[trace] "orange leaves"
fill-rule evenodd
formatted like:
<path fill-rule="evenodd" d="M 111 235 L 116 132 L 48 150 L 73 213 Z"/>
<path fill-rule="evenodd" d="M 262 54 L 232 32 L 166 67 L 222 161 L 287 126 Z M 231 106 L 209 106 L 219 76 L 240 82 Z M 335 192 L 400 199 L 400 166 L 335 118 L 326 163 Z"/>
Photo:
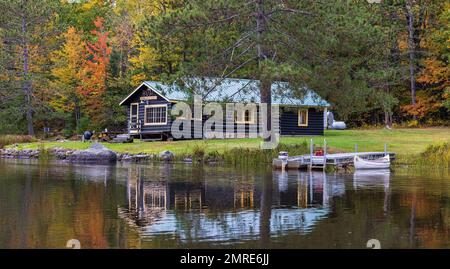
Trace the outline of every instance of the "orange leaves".
<path fill-rule="evenodd" d="M 450 75 L 450 69 L 446 64 L 441 61 L 440 61 L 433 57 L 434 58 L 428 58 L 423 60 L 424 69 L 421 73 L 419 77 L 417 78 L 418 82 L 426 84 L 432 84 L 441 83 L 445 81 L 447 81 L 447 85 Z"/>
<path fill-rule="evenodd" d="M 98 18 L 93 22 L 96 28 L 87 35 L 73 27 L 69 27 L 66 33 L 63 34 L 64 44 L 59 50 L 53 52 L 52 57 L 53 66 L 52 70 L 52 74 L 56 79 L 51 83 L 55 93 L 55 97 L 51 105 L 56 109 L 64 111 L 72 111 L 76 107 L 80 107 L 84 115 L 90 117 L 94 124 L 100 120 L 100 112 L 103 108 L 103 98 L 106 91 L 106 85 L 110 60 L 111 49 L 108 38 L 109 33 L 104 26 L 104 19 Z"/>
<path fill-rule="evenodd" d="M 93 42 L 87 42 L 86 49 L 86 54 L 83 72 L 84 72 L 83 83 L 80 94 L 84 97 L 86 112 L 94 121 L 98 120 L 98 112 L 102 107 L 102 96 L 106 90 L 106 84 L 108 73 L 107 73 L 110 60 L 111 48 L 108 42 L 108 37 L 109 33 L 104 29 L 104 19 L 99 17 L 94 22 L 96 29 L 91 31 L 95 41 Z"/>
<path fill-rule="evenodd" d="M 93 22 L 96 28 L 101 30 L 103 29 L 104 19 L 100 17 L 97 17 L 95 21 Z M 94 35 L 97 31 L 96 30 L 92 30 L 92 32 Z"/>
<path fill-rule="evenodd" d="M 402 111 L 403 111 L 409 115 L 414 116 L 415 116 L 419 119 L 422 119 L 426 117 L 429 113 L 434 112 L 439 109 L 442 105 L 441 103 L 437 102 L 433 96 L 429 96 L 422 92 L 416 97 L 416 104 L 414 105 L 410 104 L 401 106 Z"/>
<path fill-rule="evenodd" d="M 96 28 L 90 32 L 95 36 L 96 42 L 87 44 L 87 48 L 88 52 L 92 58 L 90 62 L 98 64 L 106 67 L 109 63 L 109 56 L 111 53 L 111 49 L 108 44 L 108 37 L 109 33 L 105 30 L 103 25 L 104 23 L 104 19 L 99 17 L 93 22 Z"/>

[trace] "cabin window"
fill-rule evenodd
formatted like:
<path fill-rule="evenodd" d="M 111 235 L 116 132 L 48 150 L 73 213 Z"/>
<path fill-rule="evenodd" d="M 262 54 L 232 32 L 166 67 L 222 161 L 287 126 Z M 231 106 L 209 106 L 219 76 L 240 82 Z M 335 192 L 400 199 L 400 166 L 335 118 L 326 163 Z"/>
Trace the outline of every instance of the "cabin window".
<path fill-rule="evenodd" d="M 244 113 L 240 113 L 240 115 L 239 116 L 236 110 L 235 115 L 235 119 L 236 123 L 250 124 L 254 124 L 255 122 L 255 114 L 253 110 L 245 110 Z"/>
<path fill-rule="evenodd" d="M 298 126 L 304 126 L 302 127 L 308 126 L 308 109 L 299 109 L 298 112 Z"/>
<path fill-rule="evenodd" d="M 148 105 L 146 106 L 145 107 L 145 121 L 144 125 L 163 125 L 167 124 L 167 105 Z"/>

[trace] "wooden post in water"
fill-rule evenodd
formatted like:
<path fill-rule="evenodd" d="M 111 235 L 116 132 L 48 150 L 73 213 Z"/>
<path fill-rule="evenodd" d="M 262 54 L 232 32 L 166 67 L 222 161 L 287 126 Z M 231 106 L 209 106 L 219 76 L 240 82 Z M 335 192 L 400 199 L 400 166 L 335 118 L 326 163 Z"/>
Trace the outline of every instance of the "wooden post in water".
<path fill-rule="evenodd" d="M 358 153 L 358 145 L 359 144 L 355 143 L 355 153 Z"/>
<path fill-rule="evenodd" d="M 311 139 L 310 142 L 310 163 L 309 168 L 312 169 L 313 161 L 312 163 L 313 153 L 313 139 Z"/>
<path fill-rule="evenodd" d="M 323 169 L 325 172 L 326 168 L 326 162 L 327 146 L 326 139 L 324 139 L 323 154 Z"/>
<path fill-rule="evenodd" d="M 384 154 L 386 157 L 387 153 L 387 143 L 385 143 L 384 146 Z"/>

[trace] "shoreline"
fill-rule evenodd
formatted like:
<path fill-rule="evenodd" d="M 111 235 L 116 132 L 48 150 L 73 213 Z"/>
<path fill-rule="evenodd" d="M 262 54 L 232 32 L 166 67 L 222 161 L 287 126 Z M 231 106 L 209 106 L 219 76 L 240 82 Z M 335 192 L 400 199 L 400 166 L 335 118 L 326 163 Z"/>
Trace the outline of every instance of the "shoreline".
<path fill-rule="evenodd" d="M 38 149 L 23 149 L 7 148 L 5 149 L 0 149 L 0 159 L 30 160 L 38 160 L 42 159 L 49 160 L 65 161 L 68 163 L 79 163 L 100 164 L 104 164 L 106 163 L 100 160 L 96 161 L 89 161 L 87 162 L 70 160 L 70 157 L 78 150 L 61 148 L 54 148 L 42 150 Z M 191 158 L 186 157 L 184 158 L 177 158 L 171 151 L 165 151 L 166 155 L 164 155 L 141 153 L 134 154 L 130 153 L 121 153 L 113 151 L 117 155 L 116 161 L 110 163 L 110 164 L 119 163 L 135 163 L 158 162 L 183 163 L 192 163 L 195 161 Z M 213 164 L 220 162 L 217 160 L 204 160 L 204 162 Z"/>
<path fill-rule="evenodd" d="M 96 164 L 103 165 L 108 164 L 113 165 L 123 163 L 138 163 L 143 164 L 155 162 L 161 163 L 198 164 L 205 164 L 212 165 L 216 164 L 239 165 L 246 165 L 246 163 L 237 162 L 232 164 L 223 158 L 219 157 L 211 159 L 207 158 L 193 158 L 189 156 L 181 155 L 176 155 L 170 151 L 164 151 L 159 154 L 137 153 L 121 153 L 113 151 L 117 156 L 116 160 L 110 163 L 99 160 L 97 161 L 75 161 L 70 159 L 70 156 L 78 150 L 62 148 L 52 148 L 43 150 L 35 149 L 23 149 L 8 148 L 4 149 L 0 149 L 0 159 L 19 160 L 49 160 L 62 161 L 69 164 Z M 412 156 L 403 156 L 397 159 L 391 166 L 391 168 L 403 168 L 414 169 L 422 166 L 410 160 Z M 447 168 L 447 165 L 438 165 L 434 168 Z M 269 162 L 265 163 L 260 163 L 260 165 L 265 165 L 272 166 L 272 163 Z M 339 171 L 343 169 L 334 169 L 332 170 Z M 169 155 L 160 155 L 164 153 Z"/>

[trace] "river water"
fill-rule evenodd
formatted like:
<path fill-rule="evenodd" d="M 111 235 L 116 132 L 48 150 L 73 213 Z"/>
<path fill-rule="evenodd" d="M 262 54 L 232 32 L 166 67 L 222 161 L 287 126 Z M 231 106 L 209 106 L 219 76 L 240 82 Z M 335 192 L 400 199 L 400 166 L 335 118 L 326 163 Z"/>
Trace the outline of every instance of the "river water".
<path fill-rule="evenodd" d="M 120 164 L 115 166 L 85 165 L 19 160 L 0 160 L 0 248 L 64 248 L 69 239 L 79 239 L 82 248 L 365 248 L 368 240 L 377 239 L 383 248 L 450 248 L 450 174 L 448 170 L 397 168 L 393 171 L 376 171 L 349 173 L 324 173 L 320 171 L 273 171 L 269 169 L 239 169 L 232 167 L 199 166 L 187 164 Z"/>

